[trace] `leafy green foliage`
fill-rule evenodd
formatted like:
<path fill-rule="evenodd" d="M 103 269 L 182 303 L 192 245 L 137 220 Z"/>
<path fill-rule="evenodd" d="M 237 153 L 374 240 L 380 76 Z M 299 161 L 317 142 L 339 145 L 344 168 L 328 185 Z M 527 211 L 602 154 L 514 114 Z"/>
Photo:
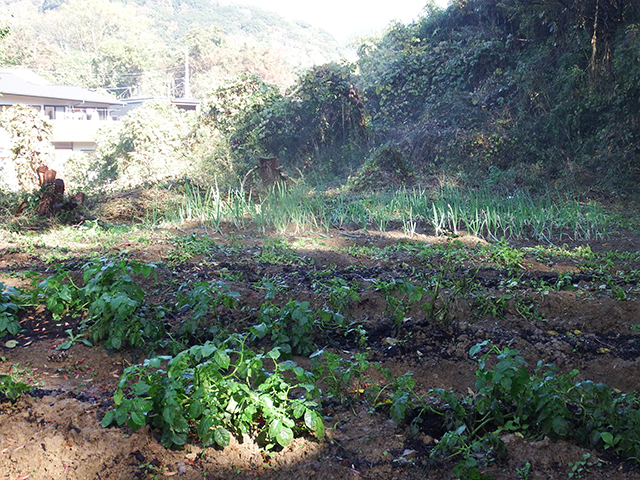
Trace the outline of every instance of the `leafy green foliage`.
<path fill-rule="evenodd" d="M 7 374 L 0 374 L 0 394 L 4 395 L 12 401 L 16 401 L 22 393 L 32 390 L 32 386 L 28 385 L 28 384 L 21 381 L 15 379 L 13 375 Z"/>
<path fill-rule="evenodd" d="M 179 327 L 178 332 L 181 335 L 191 335 L 195 334 L 200 324 L 210 312 L 216 313 L 217 308 L 221 306 L 231 309 L 235 309 L 239 295 L 237 292 L 232 292 L 224 282 L 218 281 L 211 281 L 209 282 L 196 282 L 192 284 L 190 289 L 186 293 L 178 292 L 178 306 L 181 311 L 188 309 L 192 311 L 192 315 L 187 318 Z"/>
<path fill-rule="evenodd" d="M 316 384 L 323 382 L 328 384 L 323 393 L 324 398 L 330 400 L 335 399 L 341 404 L 352 398 L 356 398 L 365 393 L 367 381 L 365 376 L 371 364 L 366 353 L 358 353 L 346 359 L 335 353 L 324 350 L 320 350 L 311 355 L 311 363 L 312 371 L 316 379 Z"/>
<path fill-rule="evenodd" d="M 328 308 L 324 308 L 316 312 L 319 318 L 318 329 L 325 334 L 325 336 L 332 340 L 335 339 L 335 335 L 343 335 L 352 338 L 358 346 L 363 347 L 367 345 L 368 341 L 368 332 L 360 321 L 351 321 L 341 313 L 332 311 Z"/>
<path fill-rule="evenodd" d="M 60 271 L 40 281 L 37 279 L 33 282 L 35 287 L 32 292 L 35 301 L 40 298 L 44 299 L 46 308 L 52 313 L 54 319 L 58 320 L 63 316 L 69 314 L 77 314 L 86 306 L 83 300 L 80 292 L 81 288 L 75 285 L 69 273 L 65 271 Z"/>
<path fill-rule="evenodd" d="M 571 469 L 568 475 L 568 478 L 583 478 L 585 474 L 590 473 L 590 467 L 598 467 L 602 465 L 602 461 L 596 458 L 596 459 L 590 462 L 591 453 L 585 453 L 582 460 L 574 462 L 569 462 L 568 465 Z"/>
<path fill-rule="evenodd" d="M 401 279 L 394 278 L 388 281 L 377 279 L 374 284 L 376 290 L 382 292 L 385 296 L 386 304 L 386 308 L 385 312 L 389 315 L 394 324 L 396 331 L 400 328 L 404 320 L 412 305 L 421 302 L 426 292 L 423 288 L 412 283 Z"/>
<path fill-rule="evenodd" d="M 259 339 L 269 336 L 274 346 L 287 354 L 310 354 L 313 350 L 313 341 L 312 334 L 314 326 L 314 317 L 307 301 L 301 302 L 290 300 L 285 306 L 279 307 L 269 302 L 263 304 L 257 318 L 260 323 L 249 328 L 254 338 Z"/>
<path fill-rule="evenodd" d="M 360 285 L 356 279 L 349 282 L 338 276 L 331 276 L 333 277 L 324 278 L 317 280 L 313 285 L 314 290 L 320 293 L 326 293 L 328 300 L 331 307 L 336 309 L 337 313 L 345 313 L 353 302 L 359 301 L 360 297 L 358 292 Z"/>
<path fill-rule="evenodd" d="M 103 257 L 85 265 L 83 271 L 83 286 L 79 287 L 73 281 L 68 271 L 61 271 L 42 280 L 35 280 L 31 294 L 33 302 L 43 302 L 56 319 L 68 315 L 82 315 L 82 325 L 88 328 L 94 342 L 103 341 L 106 348 L 120 349 L 125 344 L 138 348 L 144 348 L 149 341 L 158 340 L 164 332 L 164 327 L 159 318 L 161 311 L 152 309 L 145 305 L 145 296 L 143 288 L 132 278 L 137 275 L 146 278 L 153 274 L 157 278 L 154 265 L 122 259 L 111 259 Z M 70 333 L 70 343 L 79 340 L 81 336 Z M 89 342 L 84 338 L 83 343 Z"/>
<path fill-rule="evenodd" d="M 3 109 L 0 113 L 0 125 L 8 132 L 12 139 L 11 160 L 13 162 L 18 184 L 23 191 L 30 192 L 38 188 L 39 184 L 37 169 L 42 165 L 48 164 L 53 154 L 53 146 L 50 140 L 52 132 L 51 126 L 48 122 L 43 113 L 36 109 L 25 105 L 18 104 Z M 7 176 L 8 172 L 5 172 L 3 176 Z"/>
<path fill-rule="evenodd" d="M 508 309 L 508 302 L 511 298 L 511 295 L 506 294 L 500 295 L 488 295 L 484 292 L 481 292 L 475 297 L 473 305 L 477 310 L 476 312 L 479 317 L 483 317 L 488 315 L 494 318 L 504 318 L 505 315 Z"/>
<path fill-rule="evenodd" d="M 59 350 L 67 350 L 71 347 L 78 342 L 80 342 L 89 347 L 91 347 L 94 345 L 87 339 L 86 339 L 82 333 L 74 334 L 72 329 L 66 329 L 65 332 L 69 338 L 68 340 L 60 344 L 56 348 Z"/>
<path fill-rule="evenodd" d="M 503 237 L 499 241 L 494 243 L 489 249 L 491 261 L 495 262 L 500 266 L 514 272 L 520 271 L 524 269 L 522 262 L 525 253 L 522 250 L 510 247 Z"/>
<path fill-rule="evenodd" d="M 166 256 L 169 261 L 176 262 L 185 262 L 190 260 L 196 256 L 209 254 L 216 251 L 217 246 L 214 240 L 207 237 L 192 234 L 188 236 L 183 236 L 173 239 L 171 243 L 174 245 L 174 250 L 170 251 Z"/>
<path fill-rule="evenodd" d="M 144 307 L 144 291 L 133 279 L 133 275 L 140 275 L 145 278 L 156 274 L 154 265 L 128 261 L 124 259 L 116 260 L 102 258 L 88 265 L 84 271 L 84 286 L 81 290 L 81 298 L 88 306 L 87 317 L 82 321 L 88 324 L 94 341 L 104 340 L 104 347 L 109 348 L 120 349 L 124 342 L 128 342 L 131 346 L 141 348 L 150 340 L 156 340 L 163 334 L 163 328 L 154 313 Z"/>
<path fill-rule="evenodd" d="M 415 392 L 415 382 L 409 373 L 396 378 L 387 368 L 379 368 L 389 383 L 368 388 L 375 394 L 373 403 L 376 408 L 389 407 L 390 416 L 398 423 L 410 419 L 409 432 L 419 432 L 423 414 L 428 413 L 440 416 L 446 431 L 431 454 L 432 459 L 459 457 L 455 472 L 461 478 L 485 478 L 481 472 L 483 465 L 504 454 L 506 449 L 499 436 L 500 432 L 515 432 L 529 437 L 548 436 L 553 439 L 569 439 L 587 447 L 613 451 L 627 458 L 637 460 L 640 452 L 640 436 L 636 431 L 639 420 L 640 402 L 635 394 L 617 393 L 608 386 L 587 380 L 576 382 L 577 370 L 567 374 L 558 374 L 555 366 L 539 362 L 532 374 L 518 351 L 507 348 L 501 350 L 486 341 L 471 347 L 470 354 L 474 357 L 484 351 L 476 371 L 476 392 L 472 395 L 460 398 L 450 391 L 435 388 L 422 397 Z M 587 456 L 584 461 L 571 464 L 573 475 L 581 475 L 596 463 L 587 462 Z"/>
<path fill-rule="evenodd" d="M 346 185 L 353 191 L 365 191 L 386 189 L 393 186 L 397 187 L 411 183 L 413 179 L 413 175 L 412 168 L 405 158 L 401 151 L 393 145 L 388 144 L 382 146 L 374 151 L 354 176 L 350 176 Z"/>
<path fill-rule="evenodd" d="M 107 413 L 101 422 L 103 426 L 126 424 L 136 430 L 148 422 L 162 431 L 161 442 L 167 446 L 183 446 L 189 434 L 195 434 L 205 446 L 215 444 L 227 447 L 231 436 L 253 435 L 267 450 L 276 445 L 287 446 L 297 431 L 310 432 L 320 439 L 324 438 L 324 427 L 321 415 L 316 410 L 318 404 L 314 400 L 319 394 L 311 374 L 290 361 L 278 362 L 280 355 L 279 349 L 274 349 L 265 354 L 257 353 L 244 347 L 244 338 L 233 337 L 226 342 L 218 345 L 210 342 L 186 350 L 173 357 L 157 357 L 127 368 L 121 378 L 114 396 L 115 408 Z M 292 389 L 302 389 L 304 396 L 292 395 Z M 166 370 L 161 368 L 166 361 Z"/>
<path fill-rule="evenodd" d="M 534 4 L 522 1 L 506 2 L 481 1 L 457 2 L 445 11 L 431 10 L 429 15 L 411 25 L 396 24 L 378 41 L 369 40 L 360 46 L 358 64 L 374 130 L 382 138 L 391 138 L 413 154 L 415 165 L 427 174 L 444 172 L 477 182 L 539 188 L 551 182 L 562 185 L 595 184 L 613 180 L 626 189 L 632 183 L 622 172 L 637 171 L 637 155 L 633 151 L 638 139 L 631 125 L 637 125 L 637 82 L 630 80 L 637 69 L 637 27 L 640 10 L 635 2 L 607 3 L 605 7 L 595 0 L 580 1 L 569 4 L 555 0 L 545 0 Z M 562 179 L 556 175 L 560 170 L 568 173 Z"/>
<path fill-rule="evenodd" d="M 256 257 L 257 260 L 263 263 L 282 264 L 305 264 L 309 263 L 309 260 L 299 256 L 284 241 L 277 239 L 265 239 L 265 243 Z"/>
<path fill-rule="evenodd" d="M 472 459 L 480 449 L 487 455 L 505 450 L 495 432 L 504 431 L 517 432 L 532 437 L 546 435 L 554 439 L 563 438 L 575 441 L 584 446 L 612 450 L 628 458 L 637 459 L 640 451 L 640 438 L 635 432 L 640 404 L 635 395 L 615 393 L 609 386 L 588 381 L 575 382 L 576 371 L 566 374 L 557 374 L 555 366 L 538 363 L 533 374 L 529 373 L 526 363 L 516 350 L 507 349 L 499 350 L 486 341 L 473 347 L 470 352 L 473 357 L 488 346 L 488 351 L 479 359 L 476 374 L 476 395 L 459 400 L 453 393 L 440 390 L 432 390 L 447 407 L 443 410 L 422 403 L 423 407 L 444 416 L 446 425 L 451 429 L 440 442 L 432 454 L 434 456 L 446 453 L 463 456 L 460 467 L 466 469 L 477 465 Z M 487 362 L 492 354 L 497 355 L 490 369 Z M 576 464 L 575 472 L 582 471 L 585 464 Z"/>
<path fill-rule="evenodd" d="M 190 130 L 189 115 L 168 103 L 157 102 L 143 105 L 131 111 L 118 122 L 111 125 L 108 131 L 104 131 L 98 141 L 92 164 L 75 174 L 74 181 L 81 185 L 92 183 L 96 187 L 113 189 L 114 188 L 133 187 L 185 176 L 190 165 L 184 158 L 179 158 L 184 139 Z M 97 178 L 93 180 L 77 177 L 81 175 L 86 175 L 91 171 Z"/>
<path fill-rule="evenodd" d="M 326 147 L 333 145 L 349 145 L 349 142 L 361 142 L 366 139 L 367 132 L 366 128 L 367 116 L 361 93 L 354 84 L 353 73 L 355 69 L 355 65 L 332 63 L 312 68 L 300 77 L 293 89 L 294 115 L 299 118 L 297 125 L 303 128 L 302 137 L 304 144 L 304 149 L 310 149 L 313 144 L 322 144 Z"/>
<path fill-rule="evenodd" d="M 263 87 L 259 89 L 252 89 L 261 96 L 251 95 L 252 105 L 248 108 L 244 108 L 231 139 L 231 144 L 243 153 L 276 155 L 293 167 L 298 166 L 308 169 L 313 165 L 324 174 L 344 168 L 343 163 L 362 153 L 368 137 L 367 114 L 362 96 L 355 84 L 352 65 L 331 63 L 309 69 L 284 96 L 271 93 Z M 331 156 L 337 156 L 342 162 L 331 161 Z M 328 156 L 328 162 L 322 162 L 324 155 Z M 318 160 L 317 165 L 311 159 Z"/>
<path fill-rule="evenodd" d="M 214 158 L 205 158 L 205 166 L 220 178 L 231 177 L 234 181 L 238 180 L 236 169 L 240 170 L 243 174 L 254 165 L 256 155 L 269 155 L 274 153 L 264 144 L 267 137 L 265 127 L 271 117 L 278 114 L 283 107 L 284 99 L 275 87 L 267 83 L 258 76 L 245 73 L 230 79 L 221 86 L 212 91 L 201 108 L 199 135 L 211 135 L 218 148 Z"/>
<path fill-rule="evenodd" d="M 640 449 L 640 438 L 634 435 L 627 436 L 628 429 L 634 428 L 639 405 L 637 398 L 631 394 L 617 394 L 608 386 L 588 381 L 574 382 L 577 371 L 567 374 L 557 374 L 554 366 L 539 362 L 533 375 L 528 372 L 524 361 L 517 350 L 505 349 L 501 351 L 493 347 L 479 360 L 479 367 L 476 373 L 476 394 L 475 406 L 477 413 L 497 426 L 514 431 L 523 431 L 530 435 L 544 434 L 554 438 L 571 438 L 582 444 L 606 449 L 613 448 L 621 454 L 636 457 Z M 497 362 L 492 369 L 487 368 L 487 360 L 492 351 L 497 354 Z M 476 355 L 488 342 L 471 348 L 471 354 Z M 575 408 L 582 413 L 579 417 L 575 415 Z M 498 404 L 502 409 L 494 410 Z"/>
<path fill-rule="evenodd" d="M 17 314 L 22 303 L 20 291 L 13 287 L 7 287 L 4 283 L 0 282 L 0 337 L 7 335 L 5 334 L 16 335 L 20 330 L 20 325 L 17 318 Z"/>
<path fill-rule="evenodd" d="M 417 404 L 417 397 L 414 392 L 415 385 L 416 385 L 412 372 L 407 372 L 396 378 L 388 368 L 378 365 L 374 365 L 380 371 L 388 383 L 383 386 L 375 384 L 369 388 L 369 393 L 373 399 L 373 405 L 377 407 L 388 406 L 391 418 L 398 424 L 404 421 L 408 412 L 412 410 Z"/>

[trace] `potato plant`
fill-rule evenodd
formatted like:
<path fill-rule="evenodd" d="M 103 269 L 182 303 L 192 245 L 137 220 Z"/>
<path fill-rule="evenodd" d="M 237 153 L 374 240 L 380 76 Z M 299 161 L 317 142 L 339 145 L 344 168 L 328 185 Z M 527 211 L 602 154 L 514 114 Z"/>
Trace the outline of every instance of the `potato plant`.
<path fill-rule="evenodd" d="M 244 342 L 246 338 L 236 336 L 221 344 L 210 342 L 192 347 L 172 357 L 155 357 L 127 368 L 121 378 L 114 396 L 115 408 L 107 413 L 101 422 L 103 426 L 128 424 L 135 431 L 148 422 L 162 431 L 161 442 L 167 446 L 183 446 L 189 435 L 194 435 L 205 445 L 228 446 L 231 436 L 253 435 L 263 447 L 269 449 L 276 445 L 285 446 L 291 442 L 296 432 L 309 432 L 321 440 L 324 436 L 323 418 L 318 411 L 320 393 L 316 386 L 312 375 L 291 361 L 280 361 L 280 350 L 275 348 L 266 353 L 259 353 L 246 347 Z M 293 389 L 304 392 L 294 397 L 291 393 Z"/>

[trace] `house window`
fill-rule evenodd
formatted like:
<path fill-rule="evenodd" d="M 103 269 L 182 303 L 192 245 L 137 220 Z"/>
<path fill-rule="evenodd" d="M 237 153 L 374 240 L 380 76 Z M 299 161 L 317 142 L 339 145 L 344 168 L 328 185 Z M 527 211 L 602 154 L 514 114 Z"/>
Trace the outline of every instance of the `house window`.
<path fill-rule="evenodd" d="M 65 118 L 65 114 L 66 106 L 58 106 L 44 105 L 44 112 L 46 117 L 51 120 L 61 120 Z"/>

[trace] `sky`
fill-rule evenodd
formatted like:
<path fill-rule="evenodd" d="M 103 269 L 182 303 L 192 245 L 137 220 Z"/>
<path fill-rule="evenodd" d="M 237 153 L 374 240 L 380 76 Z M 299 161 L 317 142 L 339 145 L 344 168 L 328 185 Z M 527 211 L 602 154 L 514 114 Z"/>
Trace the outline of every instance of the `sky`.
<path fill-rule="evenodd" d="M 422 12 L 428 0 L 237 0 L 233 3 L 250 4 L 255 5 L 265 10 L 271 10 L 286 18 L 302 20 L 314 26 L 320 27 L 328 31 L 339 41 L 345 41 L 357 35 L 370 34 L 383 29 L 392 21 L 396 20 L 407 23 L 418 17 Z M 436 0 L 437 4 L 443 8 L 447 6 L 449 0 Z"/>

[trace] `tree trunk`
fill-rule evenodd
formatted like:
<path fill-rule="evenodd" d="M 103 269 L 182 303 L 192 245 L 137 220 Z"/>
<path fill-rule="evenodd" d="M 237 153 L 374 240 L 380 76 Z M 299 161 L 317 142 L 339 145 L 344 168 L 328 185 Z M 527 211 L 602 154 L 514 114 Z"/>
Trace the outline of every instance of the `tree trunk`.
<path fill-rule="evenodd" d="M 278 182 L 284 182 L 288 177 L 286 173 L 282 171 L 277 157 L 259 157 L 259 168 L 263 186 L 267 188 Z"/>

